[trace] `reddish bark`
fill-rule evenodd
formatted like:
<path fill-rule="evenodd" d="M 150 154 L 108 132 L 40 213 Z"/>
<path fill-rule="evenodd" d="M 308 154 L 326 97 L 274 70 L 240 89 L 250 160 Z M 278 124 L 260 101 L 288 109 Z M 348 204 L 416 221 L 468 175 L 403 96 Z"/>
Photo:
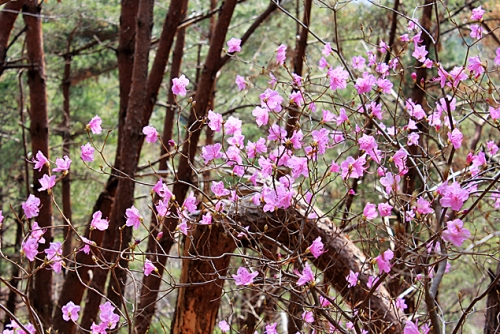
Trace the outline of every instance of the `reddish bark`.
<path fill-rule="evenodd" d="M 31 66 L 28 71 L 28 79 L 30 103 L 30 133 L 32 144 L 32 153 L 36 154 L 39 150 L 49 159 L 49 134 L 46 91 L 43 39 L 39 5 L 37 0 L 25 2 L 23 6 L 23 17 L 27 27 L 26 38 L 28 57 Z M 43 269 L 36 272 L 32 294 L 34 308 L 45 325 L 49 325 L 53 306 L 52 299 L 52 271 Z M 46 191 L 38 191 L 41 186 L 39 180 L 45 174 L 50 174 L 49 169 L 46 165 L 39 171 L 34 169 L 33 176 L 33 194 L 40 199 L 41 207 L 37 221 L 40 227 L 48 227 L 44 235 L 46 243 L 38 248 L 40 252 L 49 246 L 52 239 L 52 206 L 51 195 Z M 36 260 L 36 266 L 42 265 L 42 261 Z"/>
<path fill-rule="evenodd" d="M 225 233 L 221 223 L 208 226 L 199 226 L 193 231 L 192 238 L 186 238 L 184 256 L 196 258 L 183 260 L 180 282 L 185 283 L 197 283 L 193 286 L 180 288 L 177 300 L 171 334 L 194 333 L 200 334 L 213 332 L 221 299 L 224 281 L 219 278 L 226 275 L 231 257 L 230 254 L 237 248 L 232 236 Z M 212 258 L 203 259 L 204 255 Z"/>
<path fill-rule="evenodd" d="M 495 334 L 500 332 L 500 318 L 499 320 L 500 312 L 500 283 L 498 283 L 498 276 L 500 276 L 500 263 L 497 267 L 496 274 L 489 270 L 490 277 L 493 284 L 496 278 L 497 282 L 496 283 L 489 292 L 487 297 L 486 308 L 484 334 Z"/>
<path fill-rule="evenodd" d="M 119 40 L 119 45 L 117 50 L 118 66 L 120 82 L 120 104 L 117 153 L 115 159 L 114 166 L 119 166 L 120 162 L 120 142 L 123 135 L 123 129 L 128 101 L 133 65 L 134 42 L 135 36 L 136 18 L 138 7 L 138 0 L 123 0 L 121 10 Z M 92 254 L 97 252 L 93 246 L 89 256 L 82 252 L 78 252 L 76 256 L 76 262 L 79 266 L 68 272 L 54 313 L 53 321 L 54 329 L 62 333 L 74 333 L 75 326 L 73 322 L 67 322 L 62 319 L 61 307 L 71 300 L 77 305 L 81 303 L 86 287 L 90 282 L 89 272 L 93 271 L 95 264 L 92 259 Z M 111 175 L 106 184 L 105 188 L 98 198 L 93 208 L 92 213 L 98 211 L 102 212 L 103 217 L 109 218 L 118 183 L 118 179 L 115 175 Z M 90 221 L 86 229 L 84 236 L 90 239 L 100 246 L 105 233 L 97 230 L 90 232 Z M 92 324 L 91 320 L 87 328 Z"/>
<path fill-rule="evenodd" d="M 24 2 L 23 0 L 16 1 L 11 1 L 6 4 L 4 8 L 4 11 L 0 11 L 0 77 L 4 70 L 5 63 L 6 59 L 7 50 L 9 43 L 10 36 L 14 27 L 14 24 L 17 18 L 19 12 Z"/>

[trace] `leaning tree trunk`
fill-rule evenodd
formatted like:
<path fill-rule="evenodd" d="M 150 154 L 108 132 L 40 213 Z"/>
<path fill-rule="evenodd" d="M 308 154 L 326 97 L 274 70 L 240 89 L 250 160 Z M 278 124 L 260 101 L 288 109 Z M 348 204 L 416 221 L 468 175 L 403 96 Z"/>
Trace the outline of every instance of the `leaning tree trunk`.
<path fill-rule="evenodd" d="M 30 102 L 30 133 L 32 145 L 32 154 L 35 155 L 39 150 L 49 159 L 49 132 L 47 108 L 43 38 L 40 12 L 42 12 L 37 0 L 27 0 L 23 6 L 24 20 L 27 26 L 26 35 L 28 58 L 31 66 L 28 71 L 28 79 Z M 34 308 L 45 326 L 49 326 L 53 307 L 52 298 L 52 270 L 41 269 L 36 272 L 32 294 Z M 39 180 L 45 174 L 50 174 L 49 167 L 45 164 L 40 171 L 34 169 L 33 176 L 33 194 L 40 199 L 41 207 L 37 221 L 41 228 L 47 228 L 44 236 L 46 243 L 38 250 L 41 252 L 48 247 L 52 241 L 52 206 L 51 195 L 46 191 L 38 191 L 41 186 Z M 43 261 L 37 260 L 36 265 L 41 266 Z"/>
<path fill-rule="evenodd" d="M 9 1 L 0 13 L 0 77 L 5 69 L 6 56 L 7 54 L 10 36 L 14 27 L 15 22 L 24 2 L 25 1 L 19 0 L 15 1 Z"/>
<path fill-rule="evenodd" d="M 486 305 L 485 325 L 484 330 L 484 334 L 495 334 L 500 332 L 500 283 L 496 282 L 498 283 L 492 288 L 488 294 Z M 500 274 L 500 264 L 497 265 L 496 273 L 490 272 L 490 278 L 494 281 Z"/>

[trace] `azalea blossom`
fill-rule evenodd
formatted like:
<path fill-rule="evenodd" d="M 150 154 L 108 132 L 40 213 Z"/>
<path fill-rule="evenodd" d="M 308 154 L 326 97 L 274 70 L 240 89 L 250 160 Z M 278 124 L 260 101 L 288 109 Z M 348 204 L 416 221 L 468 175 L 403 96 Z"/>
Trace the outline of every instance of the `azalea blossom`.
<path fill-rule="evenodd" d="M 202 147 L 202 153 L 201 155 L 204 160 L 204 163 L 207 164 L 211 161 L 217 159 L 224 157 L 221 151 L 223 146 L 219 143 L 215 143 L 214 145 L 210 145 Z"/>
<path fill-rule="evenodd" d="M 130 208 L 126 209 L 126 226 L 132 226 L 135 228 L 133 229 L 138 229 L 143 219 L 138 210 L 138 209 L 133 206 Z"/>
<path fill-rule="evenodd" d="M 79 317 L 78 313 L 80 310 L 80 306 L 75 304 L 71 301 L 62 307 L 63 320 L 68 321 L 72 320 L 71 321 L 75 322 L 77 321 Z"/>
<path fill-rule="evenodd" d="M 461 147 L 463 139 L 463 135 L 458 128 L 455 128 L 452 132 L 448 132 L 448 139 L 452 144 L 455 149 L 459 149 Z"/>
<path fill-rule="evenodd" d="M 470 19 L 474 21 L 478 21 L 482 20 L 483 16 L 485 12 L 481 7 L 480 5 L 479 7 L 475 8 L 472 10 L 472 14 Z"/>
<path fill-rule="evenodd" d="M 317 237 L 313 242 L 308 248 L 309 252 L 316 258 L 317 258 L 325 252 L 324 249 L 324 245 L 321 240 L 321 237 Z"/>
<path fill-rule="evenodd" d="M 66 154 L 63 159 L 59 158 L 56 159 L 56 168 L 52 169 L 53 172 L 67 172 L 69 169 L 72 162 Z"/>
<path fill-rule="evenodd" d="M 266 325 L 265 330 L 265 334 L 278 334 L 277 329 L 276 331 L 277 323 L 271 323 L 273 324 Z"/>
<path fill-rule="evenodd" d="M 468 229 L 463 227 L 463 222 L 459 219 L 455 219 L 455 220 L 447 222 L 447 229 L 442 232 L 442 236 L 444 240 L 449 242 L 458 247 L 462 245 L 464 241 L 470 238 L 471 234 Z"/>
<path fill-rule="evenodd" d="M 385 217 L 390 216 L 391 212 L 391 211 L 393 208 L 390 204 L 386 203 L 379 203 L 378 206 L 378 210 L 380 213 L 381 217 Z"/>
<path fill-rule="evenodd" d="M 40 203 L 41 203 L 39 198 L 38 198 L 32 194 L 31 193 L 26 201 L 22 203 L 22 207 L 25 214 L 26 218 L 32 218 L 38 216 Z"/>
<path fill-rule="evenodd" d="M 218 197 L 222 197 L 226 196 L 230 194 L 230 191 L 226 189 L 225 189 L 223 180 L 219 182 L 213 181 L 212 180 L 212 184 L 211 189 L 214 194 Z"/>
<path fill-rule="evenodd" d="M 363 216 L 368 220 L 372 220 L 378 216 L 377 210 L 376 209 L 376 205 L 369 202 L 365 205 L 364 211 L 363 209 Z"/>
<path fill-rule="evenodd" d="M 259 272 L 257 271 L 250 273 L 244 266 L 238 268 L 237 273 L 236 275 L 232 275 L 235 280 L 235 284 L 239 286 L 239 285 L 243 285 L 247 286 L 248 285 L 252 285 L 253 283 L 254 278 L 259 275 Z"/>
<path fill-rule="evenodd" d="M 241 51 L 241 43 L 242 41 L 243 40 L 232 37 L 227 43 L 228 49 L 228 53 L 233 53 Z"/>
<path fill-rule="evenodd" d="M 149 276 L 153 271 L 157 271 L 157 269 L 155 265 L 148 259 L 146 259 L 144 265 L 143 269 L 144 273 L 145 276 Z"/>
<path fill-rule="evenodd" d="M 348 284 L 348 288 L 350 288 L 356 286 L 358 283 L 358 279 L 359 273 L 356 273 L 351 270 L 350 269 L 349 275 L 346 276 L 346 280 Z"/>
<path fill-rule="evenodd" d="M 56 183 L 55 180 L 56 180 L 56 176 L 54 175 L 49 177 L 47 174 L 44 174 L 42 178 L 38 180 L 40 183 L 40 184 L 42 187 L 37 190 L 39 191 L 43 191 L 47 190 L 47 191 L 54 187 Z"/>
<path fill-rule="evenodd" d="M 172 79 L 172 92 L 174 95 L 185 96 L 187 92 L 185 87 L 189 84 L 189 80 L 184 76 L 186 75 L 181 75 L 181 77 Z"/>
<path fill-rule="evenodd" d="M 159 135 L 157 131 L 154 127 L 150 126 L 145 126 L 142 131 L 146 138 L 145 137 L 146 142 L 151 143 L 155 143 L 157 140 Z"/>
<path fill-rule="evenodd" d="M 101 211 L 97 211 L 93 214 L 93 218 L 91 222 L 91 227 L 95 229 L 97 229 L 101 231 L 107 230 L 109 226 L 109 221 L 105 219 L 102 219 L 102 213 Z"/>
<path fill-rule="evenodd" d="M 94 148 L 92 147 L 90 143 L 84 144 L 86 145 L 81 146 L 81 159 L 85 162 L 92 162 L 94 159 L 94 155 L 93 157 L 94 152 Z"/>
<path fill-rule="evenodd" d="M 101 127 L 102 121 L 100 117 L 96 115 L 96 116 L 92 118 L 90 122 L 88 123 L 87 128 L 91 130 L 93 134 L 99 134 L 102 132 L 102 128 Z"/>
<path fill-rule="evenodd" d="M 230 331 L 230 327 L 226 320 L 223 320 L 218 323 L 218 325 L 219 327 L 223 333 L 226 333 Z"/>
<path fill-rule="evenodd" d="M 237 75 L 236 78 L 235 82 L 237 86 L 239 91 L 244 90 L 246 87 L 246 83 L 244 77 Z"/>
<path fill-rule="evenodd" d="M 32 159 L 35 164 L 34 169 L 38 169 L 39 173 L 40 172 L 44 165 L 49 165 L 50 163 L 49 161 L 41 151 L 38 151 L 36 155 L 36 158 Z"/>
<path fill-rule="evenodd" d="M 444 207 L 451 207 L 451 209 L 457 211 L 461 209 L 464 203 L 469 197 L 469 192 L 465 189 L 461 188 L 459 183 L 453 182 L 452 186 L 447 186 L 443 187 L 443 192 L 442 197 L 440 200 L 440 204 Z"/>
<path fill-rule="evenodd" d="M 315 278 L 311 268 L 308 263 L 306 263 L 303 271 L 301 275 L 298 271 L 295 271 L 295 272 L 299 277 L 299 278 L 296 284 L 298 285 L 296 286 L 302 286 L 310 282 L 314 282 Z"/>
<path fill-rule="evenodd" d="M 312 311 L 304 311 L 302 314 L 302 319 L 307 323 L 313 323 L 314 321 L 314 316 Z"/>
<path fill-rule="evenodd" d="M 388 249 L 383 253 L 376 257 L 377 264 L 379 268 L 379 272 L 382 273 L 382 272 L 389 273 L 391 269 L 392 265 L 391 266 L 390 260 L 392 260 L 394 256 L 394 254 L 392 250 Z"/>
<path fill-rule="evenodd" d="M 287 47 L 283 44 L 281 44 L 277 49 L 276 60 L 279 65 L 283 65 L 286 58 L 286 51 Z"/>

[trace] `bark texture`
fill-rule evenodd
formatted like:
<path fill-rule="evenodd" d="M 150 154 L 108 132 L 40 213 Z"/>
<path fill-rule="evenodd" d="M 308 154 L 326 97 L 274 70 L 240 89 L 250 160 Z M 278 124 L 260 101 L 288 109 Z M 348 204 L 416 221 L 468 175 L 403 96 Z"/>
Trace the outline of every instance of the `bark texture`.
<path fill-rule="evenodd" d="M 14 27 L 14 24 L 17 18 L 18 14 L 22 7 L 24 0 L 17 0 L 8 2 L 3 9 L 5 10 L 0 12 L 0 77 L 5 69 L 6 56 L 8 49 L 10 36 Z"/>
<path fill-rule="evenodd" d="M 30 108 L 30 126 L 31 146 L 33 155 L 40 151 L 49 159 L 49 131 L 47 110 L 46 83 L 43 44 L 43 38 L 40 14 L 41 10 L 37 0 L 25 2 L 23 6 L 23 17 L 27 27 L 26 34 L 26 41 L 29 61 L 31 66 L 28 71 L 28 77 Z M 45 326 L 50 324 L 53 306 L 52 297 L 52 271 L 43 269 L 36 272 L 32 294 L 33 305 Z M 41 207 L 37 221 L 41 228 L 47 228 L 44 236 L 46 243 L 38 248 L 40 252 L 49 247 L 52 240 L 52 205 L 51 196 L 48 191 L 38 191 L 41 187 L 39 180 L 45 174 L 50 174 L 48 166 L 44 165 L 41 171 L 33 170 L 33 194 L 40 199 Z M 42 265 L 42 261 L 36 260 L 36 266 Z"/>

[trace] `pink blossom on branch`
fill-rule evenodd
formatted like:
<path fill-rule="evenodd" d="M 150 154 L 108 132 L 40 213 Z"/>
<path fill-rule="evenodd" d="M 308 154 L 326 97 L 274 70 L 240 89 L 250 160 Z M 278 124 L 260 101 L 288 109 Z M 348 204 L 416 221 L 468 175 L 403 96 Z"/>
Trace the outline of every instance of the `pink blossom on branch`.
<path fill-rule="evenodd" d="M 226 333 L 230 331 L 230 327 L 226 320 L 223 320 L 219 322 L 218 325 L 220 329 L 223 333 Z"/>
<path fill-rule="evenodd" d="M 389 249 L 390 250 L 387 250 L 383 253 L 376 257 L 377 264 L 379 268 L 379 272 L 382 273 L 382 272 L 389 273 L 391 269 L 392 266 L 390 262 L 393 259 L 394 255 L 393 251 Z"/>
<path fill-rule="evenodd" d="M 157 140 L 159 135 L 157 131 L 154 127 L 150 126 L 145 126 L 142 131 L 146 138 L 145 137 L 146 142 L 151 143 L 155 143 Z"/>
<path fill-rule="evenodd" d="M 440 200 L 440 204 L 444 207 L 449 207 L 453 210 L 457 211 L 461 209 L 464 203 L 469 197 L 469 193 L 467 190 L 460 187 L 459 183 L 453 182 L 452 186 L 444 186 L 443 189 L 442 197 Z"/>
<path fill-rule="evenodd" d="M 55 186 L 56 182 L 55 183 L 56 177 L 55 175 L 49 177 L 47 174 L 44 174 L 42 178 L 38 180 L 40 183 L 40 184 L 42 187 L 37 190 L 39 191 L 43 191 L 47 190 L 48 191 Z"/>
<path fill-rule="evenodd" d="M 143 269 L 144 273 L 145 276 L 149 276 L 153 271 L 157 271 L 157 269 L 152 262 L 148 259 L 146 259 L 144 265 Z"/>
<path fill-rule="evenodd" d="M 68 171 L 72 162 L 66 154 L 63 159 L 59 158 L 56 159 L 56 168 L 52 169 L 53 172 L 63 172 L 63 173 Z"/>
<path fill-rule="evenodd" d="M 189 80 L 184 76 L 186 75 L 180 75 L 182 76 L 178 78 L 174 78 L 172 81 L 172 92 L 174 95 L 185 96 L 187 92 L 185 87 L 189 84 Z"/>
<path fill-rule="evenodd" d="M 233 53 L 241 51 L 241 39 L 239 39 L 232 37 L 227 43 L 228 49 L 228 53 Z"/>
<path fill-rule="evenodd" d="M 316 258 L 317 258 L 324 253 L 325 253 L 324 249 L 324 245 L 321 240 L 321 237 L 317 237 L 313 242 L 308 248 L 307 250 Z"/>
<path fill-rule="evenodd" d="M 254 278 L 259 275 L 258 271 L 251 273 L 243 266 L 238 268 L 237 273 L 236 275 L 232 275 L 235 280 L 235 283 L 237 286 L 242 285 L 252 285 L 253 283 Z"/>
<path fill-rule="evenodd" d="M 363 212 L 363 214 L 364 218 L 368 220 L 372 220 L 376 218 L 378 215 L 376 208 L 376 205 L 369 202 L 365 205 Z"/>
<path fill-rule="evenodd" d="M 135 228 L 133 229 L 138 229 L 140 225 L 143 220 L 143 218 L 140 214 L 138 210 L 138 209 L 133 206 L 130 208 L 126 209 L 126 214 L 125 212 L 126 218 L 126 226 L 130 226 L 129 227 L 133 226 Z"/>
<path fill-rule="evenodd" d="M 75 304 L 71 301 L 62 307 L 63 319 L 66 321 L 71 321 L 75 322 L 77 321 L 79 317 L 78 313 L 80 310 L 80 306 Z"/>
<path fill-rule="evenodd" d="M 235 82 L 237 86 L 239 91 L 244 90 L 246 87 L 246 83 L 244 77 L 237 75 L 235 81 Z"/>
<path fill-rule="evenodd" d="M 314 321 L 314 316 L 312 311 L 304 311 L 302 314 L 302 319 L 307 323 L 313 323 Z"/>
<path fill-rule="evenodd" d="M 35 164 L 34 169 L 38 169 L 39 173 L 45 164 L 46 165 L 48 166 L 50 163 L 49 161 L 41 151 L 38 151 L 36 155 L 36 158 L 32 159 Z"/>
<path fill-rule="evenodd" d="M 91 130 L 93 134 L 99 134 L 102 132 L 102 128 L 101 127 L 102 121 L 100 117 L 96 115 L 96 116 L 91 119 L 87 126 L 87 129 Z"/>
<path fill-rule="evenodd" d="M 455 220 L 447 222 L 447 229 L 442 232 L 442 236 L 444 240 L 449 242 L 458 247 L 462 245 L 464 241 L 470 238 L 471 234 L 468 229 L 463 227 L 463 222 L 459 219 L 455 219 Z"/>
<path fill-rule="evenodd" d="M 357 285 L 358 284 L 358 280 L 359 272 L 356 272 L 356 273 L 351 270 L 350 269 L 349 275 L 346 276 L 346 280 L 348 284 L 347 288 L 351 288 Z"/>
<path fill-rule="evenodd" d="M 286 51 L 287 47 L 283 44 L 281 44 L 277 49 L 276 60 L 279 65 L 283 65 L 286 58 Z"/>
<path fill-rule="evenodd" d="M 301 275 L 297 270 L 293 271 L 299 276 L 299 278 L 296 284 L 298 285 L 296 286 L 302 286 L 310 282 L 314 282 L 315 280 L 314 273 L 313 273 L 311 268 L 308 263 L 306 263 L 303 271 Z"/>
<path fill-rule="evenodd" d="M 99 209 L 99 211 L 97 211 L 93 214 L 93 218 L 91 222 L 91 228 L 97 229 L 101 231 L 104 231 L 108 229 L 109 225 L 109 224 L 108 220 L 104 219 L 102 219 L 102 213 Z"/>
<path fill-rule="evenodd" d="M 26 201 L 22 203 L 22 207 L 25 214 L 26 218 L 32 218 L 38 216 L 40 203 L 40 199 L 36 197 L 32 194 L 31 193 Z"/>
<path fill-rule="evenodd" d="M 458 128 L 455 128 L 452 132 L 448 132 L 448 139 L 455 149 L 459 149 L 461 147 L 463 139 L 463 135 Z"/>
<path fill-rule="evenodd" d="M 94 159 L 94 155 L 93 157 L 94 152 L 94 148 L 92 147 L 90 143 L 84 144 L 86 145 L 81 146 L 81 159 L 85 162 L 92 162 Z"/>
<path fill-rule="evenodd" d="M 481 7 L 480 5 L 479 7 L 475 8 L 472 10 L 472 14 L 470 18 L 470 19 L 474 21 L 478 21 L 482 20 L 483 16 L 485 12 Z"/>

